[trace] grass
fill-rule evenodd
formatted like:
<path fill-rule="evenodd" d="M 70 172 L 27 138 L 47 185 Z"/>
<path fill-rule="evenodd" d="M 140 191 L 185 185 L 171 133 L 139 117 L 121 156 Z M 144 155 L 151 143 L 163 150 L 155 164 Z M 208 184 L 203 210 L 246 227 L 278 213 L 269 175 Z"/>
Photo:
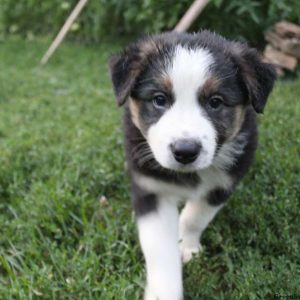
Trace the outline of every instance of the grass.
<path fill-rule="evenodd" d="M 141 299 L 144 281 L 143 259 L 138 243 L 128 190 L 128 180 L 124 172 L 124 158 L 122 147 L 121 112 L 117 109 L 107 74 L 106 61 L 109 53 L 118 47 L 107 43 L 96 49 L 64 44 L 47 65 L 40 68 L 38 62 L 49 41 L 39 40 L 23 41 L 16 38 L 0 43 L 0 299 Z M 203 241 L 205 248 L 203 255 L 195 259 L 184 268 L 185 299 L 264 299 L 273 298 L 274 294 L 287 295 L 300 294 L 299 220 L 300 216 L 300 159 L 299 121 L 300 109 L 300 79 L 278 83 L 260 123 L 260 143 L 255 164 L 230 201 L 204 234 Z M 107 197 L 107 202 L 100 201 L 102 196 Z"/>

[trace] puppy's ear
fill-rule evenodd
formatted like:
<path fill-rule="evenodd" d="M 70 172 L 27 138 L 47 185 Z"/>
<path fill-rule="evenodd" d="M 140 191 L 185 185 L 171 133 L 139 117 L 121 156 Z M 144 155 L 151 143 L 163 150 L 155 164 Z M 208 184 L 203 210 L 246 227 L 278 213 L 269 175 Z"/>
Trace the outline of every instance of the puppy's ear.
<path fill-rule="evenodd" d="M 112 56 L 109 61 L 109 68 L 110 74 L 118 104 L 119 106 L 123 105 L 130 94 L 133 87 L 140 72 L 141 65 L 140 64 L 140 59 L 138 53 L 138 49 L 130 48 L 132 49 L 125 50 L 123 53 Z"/>
<path fill-rule="evenodd" d="M 273 87 L 274 83 L 276 79 L 276 72 L 274 66 L 270 64 L 263 62 L 261 57 L 256 49 L 250 48 L 243 44 L 239 43 L 232 43 L 232 51 L 235 62 L 238 66 L 238 71 L 245 86 L 248 97 L 257 113 L 262 113 L 267 101 L 267 99 Z"/>

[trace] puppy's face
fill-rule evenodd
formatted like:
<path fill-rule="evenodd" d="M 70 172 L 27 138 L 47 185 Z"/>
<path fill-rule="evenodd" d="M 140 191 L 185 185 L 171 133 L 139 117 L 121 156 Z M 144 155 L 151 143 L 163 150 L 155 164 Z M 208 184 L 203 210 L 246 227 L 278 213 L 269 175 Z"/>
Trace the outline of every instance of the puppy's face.
<path fill-rule="evenodd" d="M 203 32 L 197 35 L 166 34 L 142 40 L 119 56 L 112 59 L 111 66 L 111 74 L 119 104 L 126 102 L 129 107 L 133 123 L 141 132 L 147 141 L 155 159 L 162 166 L 168 169 L 191 172 L 209 167 L 213 162 L 217 149 L 223 144 L 233 139 L 241 129 L 245 110 L 251 103 L 258 112 L 262 111 L 274 80 L 274 72 L 270 66 L 262 63 L 256 53 L 242 45 L 229 42 L 218 36 L 207 32 Z"/>

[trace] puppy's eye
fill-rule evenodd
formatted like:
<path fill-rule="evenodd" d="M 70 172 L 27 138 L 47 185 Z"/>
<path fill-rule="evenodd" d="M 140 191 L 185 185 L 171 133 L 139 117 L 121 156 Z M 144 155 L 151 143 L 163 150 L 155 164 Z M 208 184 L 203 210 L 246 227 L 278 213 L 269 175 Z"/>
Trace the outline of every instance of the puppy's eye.
<path fill-rule="evenodd" d="M 209 107 L 214 110 L 216 110 L 220 108 L 223 104 L 223 98 L 221 96 L 217 95 L 216 95 L 209 98 L 208 103 Z"/>
<path fill-rule="evenodd" d="M 152 101 L 154 106 L 159 109 L 162 109 L 166 107 L 167 105 L 167 100 L 166 96 L 162 94 L 157 94 L 159 95 L 155 95 Z"/>

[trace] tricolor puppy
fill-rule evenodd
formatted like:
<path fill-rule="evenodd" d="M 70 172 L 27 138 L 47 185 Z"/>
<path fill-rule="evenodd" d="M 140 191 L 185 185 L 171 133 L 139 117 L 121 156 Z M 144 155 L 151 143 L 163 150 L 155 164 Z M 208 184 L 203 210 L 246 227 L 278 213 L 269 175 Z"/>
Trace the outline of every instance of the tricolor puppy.
<path fill-rule="evenodd" d="M 194 34 L 166 33 L 143 38 L 120 54 L 112 57 L 110 61 L 110 72 L 118 104 L 125 106 L 125 141 L 128 164 L 132 182 L 132 199 L 137 221 L 140 242 L 146 260 L 147 284 L 145 295 L 145 300 L 178 300 L 183 298 L 182 277 L 182 261 L 186 262 L 201 250 L 200 239 L 202 233 L 233 191 L 237 183 L 247 171 L 253 159 L 257 144 L 256 113 L 262 113 L 275 79 L 274 67 L 262 61 L 256 50 L 252 49 L 241 43 L 229 41 L 214 33 L 204 31 Z M 185 205 L 179 216 L 177 206 L 183 202 Z"/>

